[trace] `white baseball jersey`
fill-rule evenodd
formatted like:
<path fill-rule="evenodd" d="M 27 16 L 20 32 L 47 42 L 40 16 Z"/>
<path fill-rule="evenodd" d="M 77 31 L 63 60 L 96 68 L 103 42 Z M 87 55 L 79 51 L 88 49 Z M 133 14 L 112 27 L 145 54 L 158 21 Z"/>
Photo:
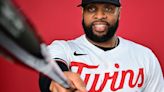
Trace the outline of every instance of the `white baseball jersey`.
<path fill-rule="evenodd" d="M 67 64 L 71 71 L 79 73 L 86 84 L 87 86 L 87 90 L 90 92 L 164 92 L 164 82 L 162 72 L 158 61 L 156 57 L 152 52 L 151 50 L 145 47 L 130 41 L 124 39 L 120 37 L 119 38 L 120 42 L 118 46 L 111 50 L 109 50 L 105 51 L 96 46 L 92 44 L 86 39 L 85 35 L 82 35 L 82 36 L 74 40 L 64 41 L 54 41 L 50 46 L 49 44 L 48 48 L 52 57 L 55 58 L 59 59 Z"/>

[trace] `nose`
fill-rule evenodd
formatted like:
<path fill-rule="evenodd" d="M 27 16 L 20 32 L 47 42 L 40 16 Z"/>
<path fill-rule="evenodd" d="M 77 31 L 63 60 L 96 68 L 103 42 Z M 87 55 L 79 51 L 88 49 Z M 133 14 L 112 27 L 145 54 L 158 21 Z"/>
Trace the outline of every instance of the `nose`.
<path fill-rule="evenodd" d="M 94 19 L 106 19 L 107 17 L 106 13 L 102 11 L 98 11 L 96 12 L 94 17 L 96 18 Z"/>

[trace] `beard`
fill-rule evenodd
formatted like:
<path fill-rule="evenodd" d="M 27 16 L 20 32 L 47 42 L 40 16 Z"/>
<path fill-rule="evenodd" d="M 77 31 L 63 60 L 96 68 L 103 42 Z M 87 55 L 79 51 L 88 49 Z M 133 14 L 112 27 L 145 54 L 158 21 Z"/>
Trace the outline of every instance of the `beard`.
<path fill-rule="evenodd" d="M 99 36 L 95 34 L 94 34 L 92 26 L 93 26 L 93 23 L 88 27 L 85 25 L 84 20 L 83 18 L 82 25 L 87 38 L 95 42 L 105 42 L 111 39 L 115 34 L 119 24 L 119 18 L 113 26 L 108 27 L 107 32 L 107 33 L 101 36 Z"/>

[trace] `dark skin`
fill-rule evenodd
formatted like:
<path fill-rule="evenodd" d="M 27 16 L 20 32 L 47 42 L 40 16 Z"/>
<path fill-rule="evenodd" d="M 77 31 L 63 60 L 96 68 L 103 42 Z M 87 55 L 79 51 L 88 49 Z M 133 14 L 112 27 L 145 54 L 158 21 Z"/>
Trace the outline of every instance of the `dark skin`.
<path fill-rule="evenodd" d="M 102 36 L 106 34 L 108 30 L 107 31 L 108 27 L 109 27 L 114 25 L 119 17 L 119 8 L 111 4 L 100 4 L 96 3 L 94 4 L 90 4 L 86 6 L 83 10 L 83 14 L 84 24 L 85 22 L 86 26 L 90 26 L 92 22 L 94 24 L 93 29 L 94 30 L 92 30 L 94 34 L 98 36 Z M 115 36 L 112 37 L 112 38 L 105 42 L 95 42 L 91 40 L 88 37 L 88 39 L 91 43 L 101 47 L 105 47 L 110 48 L 108 47 L 113 47 L 116 41 L 117 37 Z M 100 21 L 98 20 L 103 20 L 101 21 Z M 108 25 L 106 23 L 107 21 Z M 101 22 L 103 21 L 104 21 L 105 22 Z"/>
<path fill-rule="evenodd" d="M 65 75 L 69 81 L 69 83 L 70 83 L 72 88 L 70 89 L 66 89 L 57 83 L 53 81 L 52 80 L 49 88 L 51 92 L 87 92 L 85 86 L 85 85 L 81 78 L 80 79 L 80 75 L 76 73 L 70 72 L 64 72 Z"/>
<path fill-rule="evenodd" d="M 107 33 L 108 30 L 106 29 L 112 25 L 114 25 L 119 17 L 119 8 L 114 5 L 110 4 L 97 3 L 93 3 L 88 5 L 83 8 L 83 14 L 84 24 L 85 22 L 86 26 L 90 26 L 92 22 L 94 24 L 92 28 L 93 28 L 93 33 L 98 36 L 102 36 Z M 80 77 L 81 76 L 77 74 L 69 71 L 70 72 L 64 72 L 64 73 L 72 85 L 74 89 L 78 89 L 74 92 L 87 92 L 85 86 L 85 85 Z M 97 45 L 97 46 L 106 47 L 114 47 L 116 43 L 117 36 L 114 35 L 112 38 L 105 42 L 98 43 L 100 42 L 95 42 L 87 38 L 91 43 Z M 66 89 L 61 86 L 53 81 L 52 81 L 50 85 L 50 91 L 53 92 L 72 92 L 71 89 Z M 103 21 L 98 21 L 101 20 Z"/>

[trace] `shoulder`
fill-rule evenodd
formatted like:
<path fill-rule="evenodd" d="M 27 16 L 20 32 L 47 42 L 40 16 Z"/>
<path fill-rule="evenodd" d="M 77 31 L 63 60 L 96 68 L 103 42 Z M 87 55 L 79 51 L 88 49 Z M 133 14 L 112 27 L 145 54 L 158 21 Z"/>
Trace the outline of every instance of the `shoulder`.
<path fill-rule="evenodd" d="M 83 40 L 84 36 L 83 35 L 79 37 L 71 40 L 57 40 L 53 41 L 49 46 L 48 44 L 48 48 L 52 49 L 53 48 L 71 48 L 75 47 L 81 43 L 85 42 Z"/>
<path fill-rule="evenodd" d="M 61 46 L 68 44 L 67 43 L 67 41 L 65 40 L 57 40 L 53 41 L 49 46 L 48 44 L 48 47 Z"/>
<path fill-rule="evenodd" d="M 120 40 L 125 47 L 126 48 L 133 51 L 137 53 L 144 53 L 144 54 L 148 53 L 152 53 L 152 50 L 149 48 L 143 45 L 130 40 L 122 38 L 123 37 L 119 37 Z"/>
<path fill-rule="evenodd" d="M 127 54 L 132 56 L 133 57 L 137 58 L 138 59 L 143 59 L 143 61 L 146 63 L 150 63 L 150 61 L 154 60 L 153 61 L 155 60 L 156 62 L 157 58 L 153 52 L 150 48 L 145 46 L 141 44 L 139 44 L 133 41 L 122 38 L 121 37 L 122 43 L 123 44 L 125 45 L 122 45 L 122 49 L 127 49 L 125 50 L 126 52 L 124 53 L 128 53 Z M 147 62 L 144 61 L 149 61 Z"/>
<path fill-rule="evenodd" d="M 67 42 L 64 40 L 56 40 L 54 41 L 49 45 L 47 47 L 50 52 L 55 51 L 55 52 L 58 51 L 63 51 L 67 46 Z"/>

